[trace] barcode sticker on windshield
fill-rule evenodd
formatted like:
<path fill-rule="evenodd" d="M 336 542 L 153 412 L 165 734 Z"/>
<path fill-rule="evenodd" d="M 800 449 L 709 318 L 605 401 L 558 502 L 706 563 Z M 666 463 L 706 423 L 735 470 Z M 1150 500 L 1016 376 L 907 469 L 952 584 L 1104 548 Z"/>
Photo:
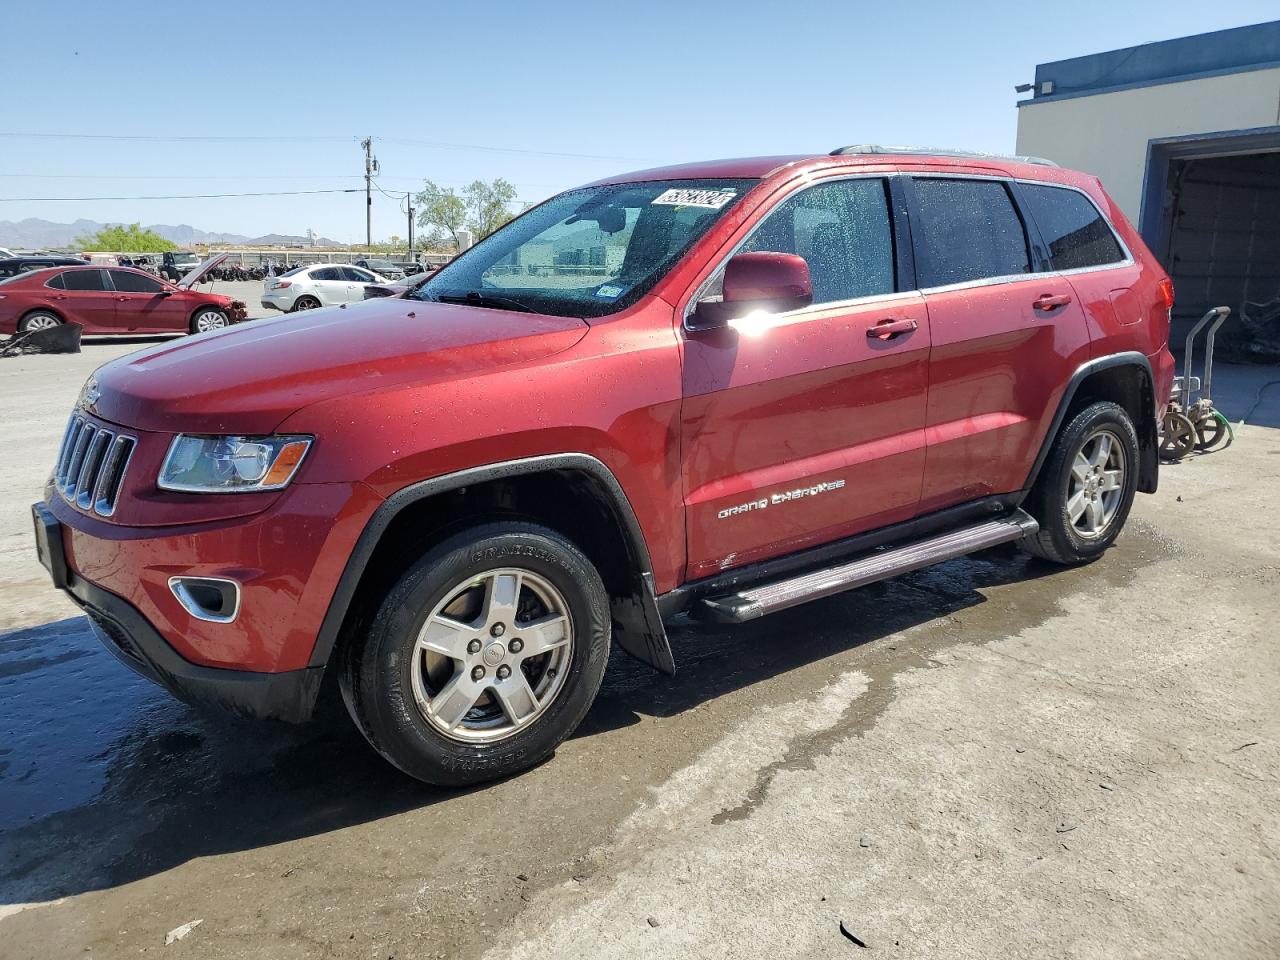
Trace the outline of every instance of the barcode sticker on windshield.
<path fill-rule="evenodd" d="M 736 197 L 735 191 L 684 189 L 673 188 L 665 191 L 652 201 L 652 205 L 665 205 L 702 207 L 714 209 L 719 209 Z"/>

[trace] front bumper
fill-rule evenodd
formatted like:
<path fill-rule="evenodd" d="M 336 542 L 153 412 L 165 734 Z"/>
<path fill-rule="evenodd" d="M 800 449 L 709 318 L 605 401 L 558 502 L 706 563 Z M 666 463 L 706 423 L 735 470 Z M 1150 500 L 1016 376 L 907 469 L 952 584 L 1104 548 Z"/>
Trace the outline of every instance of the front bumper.
<path fill-rule="evenodd" d="M 32 507 L 38 554 L 57 585 L 85 612 L 96 635 L 110 653 L 136 673 L 164 687 L 175 696 L 187 702 L 214 705 L 243 716 L 300 723 L 311 717 L 320 689 L 324 668 L 317 666 L 275 673 L 225 669 L 194 664 L 182 657 L 130 602 L 93 584 L 77 574 L 67 563 L 62 536 L 62 525 L 43 502 Z"/>

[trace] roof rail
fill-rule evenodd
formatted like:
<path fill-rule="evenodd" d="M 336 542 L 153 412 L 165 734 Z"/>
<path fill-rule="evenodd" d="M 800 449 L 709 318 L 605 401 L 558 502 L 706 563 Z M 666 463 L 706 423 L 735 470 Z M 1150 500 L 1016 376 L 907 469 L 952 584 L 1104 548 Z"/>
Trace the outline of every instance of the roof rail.
<path fill-rule="evenodd" d="M 921 155 L 945 157 L 997 160 L 1009 160 L 1052 167 L 1059 166 L 1055 162 L 1041 157 L 1007 155 L 952 149 L 938 149 L 904 146 L 889 146 L 874 144 L 857 144 L 835 148 L 829 155 L 833 156 L 852 155 Z"/>

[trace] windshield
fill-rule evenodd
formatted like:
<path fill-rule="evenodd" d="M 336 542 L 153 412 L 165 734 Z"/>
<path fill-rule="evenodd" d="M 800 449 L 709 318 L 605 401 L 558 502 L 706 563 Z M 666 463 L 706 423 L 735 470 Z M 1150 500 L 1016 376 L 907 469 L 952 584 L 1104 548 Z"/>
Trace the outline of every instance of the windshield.
<path fill-rule="evenodd" d="M 376 270 L 399 270 L 391 261 L 382 260 L 369 260 L 364 262 L 369 269 Z"/>
<path fill-rule="evenodd" d="M 587 318 L 607 315 L 632 304 L 648 291 L 709 228 L 757 182 L 741 178 L 656 181 L 600 186 L 566 192 L 529 211 L 458 257 L 410 295 L 417 299 L 460 301 L 501 308 Z"/>
<path fill-rule="evenodd" d="M 181 264 L 194 264 L 200 262 L 195 254 L 185 253 L 179 253 L 174 255 L 174 262 Z"/>

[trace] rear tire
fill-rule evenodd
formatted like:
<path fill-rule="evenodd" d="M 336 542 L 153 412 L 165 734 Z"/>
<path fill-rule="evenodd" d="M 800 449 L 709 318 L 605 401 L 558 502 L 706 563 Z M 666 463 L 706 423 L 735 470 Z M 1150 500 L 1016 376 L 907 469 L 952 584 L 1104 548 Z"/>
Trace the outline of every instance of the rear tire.
<path fill-rule="evenodd" d="M 305 295 L 297 298 L 292 308 L 292 312 L 303 311 L 318 308 L 322 305 L 317 298 L 309 295 Z"/>
<path fill-rule="evenodd" d="M 18 326 L 18 332 L 27 333 L 42 329 L 50 329 L 59 325 L 63 322 L 60 318 L 51 312 L 38 310 L 33 311 L 22 318 Z"/>
<path fill-rule="evenodd" d="M 546 760 L 580 723 L 597 694 L 608 658 L 611 624 L 608 596 L 598 573 L 578 548 L 550 529 L 526 523 L 508 522 L 484 525 L 453 536 L 426 552 L 385 596 L 364 637 L 350 637 L 340 653 L 339 685 L 353 720 L 374 749 L 404 773 L 428 783 L 459 787 L 515 774 Z"/>
<path fill-rule="evenodd" d="M 1024 508 L 1040 523 L 1038 532 L 1023 539 L 1019 545 L 1029 554 L 1067 566 L 1096 560 L 1115 540 L 1127 519 L 1136 491 L 1140 452 L 1136 431 L 1126 410 L 1112 402 L 1097 402 L 1078 412 L 1058 435 Z"/>

